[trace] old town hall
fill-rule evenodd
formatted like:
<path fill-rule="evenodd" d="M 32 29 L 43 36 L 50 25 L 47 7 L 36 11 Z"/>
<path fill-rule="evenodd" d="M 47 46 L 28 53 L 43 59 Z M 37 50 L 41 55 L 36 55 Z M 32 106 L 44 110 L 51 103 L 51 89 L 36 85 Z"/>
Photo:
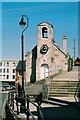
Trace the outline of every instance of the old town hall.
<path fill-rule="evenodd" d="M 33 82 L 37 81 L 54 74 L 59 72 L 60 71 L 67 71 L 68 67 L 68 63 L 67 52 L 66 48 L 67 50 L 67 37 L 65 36 L 63 36 L 63 47 L 62 49 L 58 47 L 59 46 L 55 43 L 54 39 L 53 30 L 53 25 L 49 24 L 51 23 L 45 22 L 43 22 L 38 25 L 38 36 L 37 45 L 33 48 L 31 52 L 27 52 L 25 57 L 26 63 L 26 81 L 29 82 Z"/>

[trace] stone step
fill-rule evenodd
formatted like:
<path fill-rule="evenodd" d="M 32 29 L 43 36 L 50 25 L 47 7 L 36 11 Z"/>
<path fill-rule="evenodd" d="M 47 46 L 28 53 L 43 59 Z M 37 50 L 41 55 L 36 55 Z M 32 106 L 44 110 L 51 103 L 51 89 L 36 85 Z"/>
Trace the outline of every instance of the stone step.
<path fill-rule="evenodd" d="M 57 89 L 55 90 L 49 90 L 48 94 L 49 93 L 59 93 L 63 92 L 61 93 L 65 92 L 69 92 L 70 94 L 70 92 L 74 92 L 75 94 L 76 90 L 69 90 L 65 89 L 61 90 L 62 89 Z"/>
<path fill-rule="evenodd" d="M 50 91 L 49 96 L 52 95 L 67 95 L 65 94 L 69 95 L 72 94 L 70 95 L 75 95 L 75 93 L 73 92 L 57 92 L 51 93 Z"/>
<path fill-rule="evenodd" d="M 60 85 L 62 84 L 58 85 L 60 84 L 54 84 L 56 85 L 52 84 L 48 86 L 50 87 L 48 88 L 57 88 L 55 87 L 60 88 L 75 88 L 79 85 Z"/>
<path fill-rule="evenodd" d="M 53 89 L 75 89 L 79 86 L 61 86 L 57 85 L 59 86 L 55 85 L 57 86 L 50 85 L 49 88 L 50 90 L 50 88 Z"/>
<path fill-rule="evenodd" d="M 72 89 L 76 89 L 78 87 L 74 86 L 57 86 L 58 87 L 56 88 L 56 86 L 51 86 L 50 85 L 50 89 Z"/>
<path fill-rule="evenodd" d="M 54 89 L 52 90 L 48 90 L 48 93 L 59 93 L 63 92 L 61 93 L 70 92 L 68 93 L 73 92 L 75 93 L 76 92 L 79 92 L 77 91 L 73 89 L 74 90 L 62 89 Z"/>
<path fill-rule="evenodd" d="M 77 89 L 79 87 L 77 86 L 49 86 L 49 89 Z"/>
<path fill-rule="evenodd" d="M 55 96 L 72 96 L 76 93 L 74 92 L 79 93 L 77 92 L 76 92 L 78 84 L 78 81 L 71 81 L 65 80 L 67 81 L 62 81 L 58 80 L 60 81 L 51 81 L 51 82 L 48 87 L 48 96 L 52 97 Z"/>
<path fill-rule="evenodd" d="M 51 84 L 58 84 L 65 85 L 63 84 L 70 85 L 77 85 L 78 83 L 78 81 L 51 81 Z"/>
<path fill-rule="evenodd" d="M 52 87 L 57 88 L 55 87 L 60 88 L 58 87 L 62 88 L 60 87 L 65 88 L 65 87 L 68 88 L 72 88 L 70 87 L 74 88 L 73 87 L 75 88 L 79 86 L 77 85 L 70 85 L 62 84 L 64 85 L 59 84 L 55 84 L 54 86 L 54 84 L 50 84 L 49 87 L 49 88 Z"/>
<path fill-rule="evenodd" d="M 72 96 L 73 95 L 74 97 L 75 93 L 75 92 L 73 91 L 53 91 L 55 92 L 49 91 L 48 94 L 48 96 L 67 96 L 65 95 L 69 96 L 67 95 L 71 96 L 70 95 Z M 79 93 L 77 92 L 76 92 L 77 95 Z"/>
<path fill-rule="evenodd" d="M 68 93 L 54 93 L 56 94 L 52 93 L 53 94 L 50 93 L 48 97 L 73 97 L 75 95 L 71 93 L 70 94 Z"/>

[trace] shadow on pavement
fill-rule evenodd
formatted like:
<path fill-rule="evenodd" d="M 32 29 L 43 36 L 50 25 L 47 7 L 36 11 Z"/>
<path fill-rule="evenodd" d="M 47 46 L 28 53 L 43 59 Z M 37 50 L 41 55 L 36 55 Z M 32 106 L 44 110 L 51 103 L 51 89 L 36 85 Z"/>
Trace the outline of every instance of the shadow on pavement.
<path fill-rule="evenodd" d="M 67 105 L 56 107 L 48 107 L 42 108 L 42 112 L 44 117 L 44 120 L 67 120 L 65 119 L 69 120 L 68 119 L 72 120 L 70 119 L 75 120 L 80 120 L 80 109 L 77 108 L 76 103 L 71 103 L 71 105 Z M 35 112 L 31 112 L 35 115 L 37 115 L 37 112 L 33 111 Z M 78 106 L 78 103 L 77 104 Z"/>

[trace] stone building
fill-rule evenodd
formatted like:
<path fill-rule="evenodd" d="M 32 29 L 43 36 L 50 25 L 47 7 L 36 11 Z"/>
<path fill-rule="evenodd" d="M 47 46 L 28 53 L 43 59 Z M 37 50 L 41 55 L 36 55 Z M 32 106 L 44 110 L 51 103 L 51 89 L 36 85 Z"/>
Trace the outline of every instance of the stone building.
<path fill-rule="evenodd" d="M 16 77 L 15 81 L 16 91 L 18 91 L 18 86 L 19 82 L 22 87 L 22 61 L 19 61 L 17 66 L 16 67 Z M 26 83 L 26 61 L 23 62 L 23 66 L 24 70 L 23 68 L 24 73 L 23 71 L 24 76 L 24 80 Z"/>
<path fill-rule="evenodd" d="M 46 22 L 43 22 L 38 25 L 38 37 L 37 44 L 32 50 L 32 51 L 27 53 L 25 57 L 26 61 L 26 78 L 27 82 L 33 82 L 37 81 L 54 74 L 59 72 L 60 71 L 67 71 L 68 67 L 68 59 L 66 54 L 67 52 L 66 48 L 67 44 L 66 41 L 67 43 L 67 37 L 65 36 L 63 36 L 63 50 L 60 48 L 58 46 L 55 42 L 54 40 L 53 29 L 53 25 L 50 24 Z"/>

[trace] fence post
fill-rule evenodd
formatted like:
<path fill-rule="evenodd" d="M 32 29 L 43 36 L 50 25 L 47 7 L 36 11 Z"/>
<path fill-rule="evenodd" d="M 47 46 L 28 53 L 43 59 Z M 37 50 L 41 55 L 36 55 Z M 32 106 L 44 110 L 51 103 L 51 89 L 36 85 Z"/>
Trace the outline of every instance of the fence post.
<path fill-rule="evenodd" d="M 38 116 L 38 120 L 41 120 L 39 109 L 40 109 L 40 105 L 38 105 L 37 108 Z"/>
<path fill-rule="evenodd" d="M 29 108 L 29 96 L 27 94 L 27 120 L 29 120 L 29 110 L 28 112 Z"/>
<path fill-rule="evenodd" d="M 11 107 L 11 91 L 9 94 L 9 103 Z"/>
<path fill-rule="evenodd" d="M 16 94 L 16 99 L 17 97 L 16 101 L 17 111 L 17 115 L 19 115 L 18 103 L 18 96 Z"/>
<path fill-rule="evenodd" d="M 8 93 L 8 105 L 10 101 L 9 102 L 10 98 L 10 93 Z"/>
<path fill-rule="evenodd" d="M 14 109 L 14 94 L 12 90 L 11 97 L 11 101 L 12 109 Z"/>

